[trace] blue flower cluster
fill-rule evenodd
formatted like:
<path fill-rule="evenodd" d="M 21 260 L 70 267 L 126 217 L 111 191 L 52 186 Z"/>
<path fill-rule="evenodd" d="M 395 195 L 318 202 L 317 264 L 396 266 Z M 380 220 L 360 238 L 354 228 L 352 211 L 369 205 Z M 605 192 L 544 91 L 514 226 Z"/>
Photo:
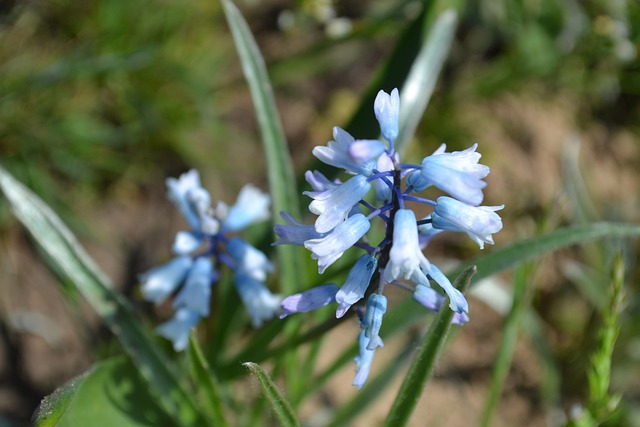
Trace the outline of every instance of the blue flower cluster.
<path fill-rule="evenodd" d="M 386 143 L 378 140 L 356 140 L 342 128 L 334 127 L 334 139 L 325 146 L 314 147 L 313 154 L 323 162 L 345 171 L 352 176 L 344 182 L 330 180 L 318 171 L 308 171 L 305 176 L 313 190 L 304 193 L 312 199 L 308 209 L 318 216 L 314 225 L 301 225 L 285 212 L 280 213 L 286 224 L 274 227 L 279 239 L 275 244 L 290 244 L 303 246 L 312 252 L 312 258 L 317 260 L 319 272 L 323 272 L 354 245 L 366 251 L 356 262 L 343 285 L 326 284 L 286 298 L 282 302 L 282 317 L 298 312 L 305 312 L 333 303 L 339 304 L 335 315 L 340 318 L 353 306 L 357 304 L 361 330 L 358 338 L 360 351 L 356 359 L 357 371 L 353 384 L 360 389 L 366 381 L 376 349 L 384 345 L 379 333 L 388 302 L 383 293 L 386 285 L 395 285 L 412 291 L 414 299 L 432 311 L 439 312 L 445 297 L 431 286 L 433 281 L 449 298 L 449 306 L 455 313 L 453 322 L 462 324 L 468 321 L 468 302 L 439 269 L 424 256 L 423 250 L 434 235 L 444 230 L 467 233 L 482 249 L 485 243 L 493 244 L 492 234 L 502 229 L 502 220 L 495 212 L 504 206 L 480 206 L 486 184 L 483 180 L 490 172 L 487 166 L 478 163 L 481 155 L 476 152 L 477 144 L 463 151 L 446 153 L 444 144 L 419 164 L 402 164 L 394 147 L 399 128 L 400 102 L 398 90 L 394 89 L 390 94 L 380 91 L 375 101 L 374 111 Z M 373 218 L 379 218 L 386 228 L 385 237 L 375 246 L 370 245 L 366 236 Z M 411 202 L 433 207 L 433 213 L 419 220 L 408 206 Z M 432 186 L 448 194 L 434 201 L 415 195 Z M 376 204 L 367 201 L 367 196 L 374 189 Z"/>
<path fill-rule="evenodd" d="M 157 333 L 172 341 L 175 351 L 182 351 L 187 345 L 189 332 L 202 318 L 209 315 L 210 309 L 211 287 L 219 278 L 218 268 L 224 264 L 233 271 L 235 286 L 256 328 L 280 312 L 281 296 L 272 294 L 264 284 L 268 274 L 273 268 L 266 255 L 239 237 L 230 237 L 229 234 L 243 229 L 249 225 L 269 218 L 270 197 L 251 185 L 243 187 L 235 204 L 230 207 L 221 202 L 212 207 L 210 194 L 201 186 L 198 170 L 191 170 L 178 178 L 167 178 L 168 196 L 190 225 L 190 231 L 181 231 L 177 233 L 172 249 L 175 256 L 171 261 L 140 275 L 142 293 L 145 299 L 156 304 L 161 304 L 175 293 L 172 304 L 176 311 L 173 318 L 157 327 Z"/>

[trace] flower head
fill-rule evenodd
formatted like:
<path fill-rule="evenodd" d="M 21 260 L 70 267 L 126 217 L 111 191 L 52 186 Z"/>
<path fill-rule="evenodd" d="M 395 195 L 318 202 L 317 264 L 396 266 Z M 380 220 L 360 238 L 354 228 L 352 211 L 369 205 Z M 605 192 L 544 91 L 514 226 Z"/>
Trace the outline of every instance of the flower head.
<path fill-rule="evenodd" d="M 334 139 L 325 147 L 315 147 L 313 153 L 323 162 L 345 170 L 352 175 L 347 181 L 331 180 L 318 171 L 308 171 L 304 176 L 314 191 L 303 193 L 313 198 L 308 209 L 317 216 L 314 226 L 298 224 L 288 215 L 282 214 L 286 224 L 276 226 L 275 230 L 280 239 L 277 243 L 301 245 L 312 252 L 312 258 L 318 260 L 318 269 L 321 274 L 348 250 L 355 248 L 365 251 L 351 269 L 343 286 L 339 289 L 333 284 L 320 286 L 286 298 L 282 302 L 282 318 L 294 312 L 307 311 L 337 302 L 336 317 L 342 317 L 352 308 L 360 320 L 359 355 L 355 360 L 357 369 L 353 384 L 360 389 L 368 378 L 376 348 L 384 346 L 380 331 L 388 301 L 383 293 L 388 285 L 412 291 L 414 300 L 433 312 L 441 311 L 448 296 L 448 306 L 454 312 L 452 323 L 461 324 L 469 321 L 469 305 L 465 297 L 434 264 L 429 261 L 423 252 L 429 242 L 444 230 L 465 232 L 482 247 L 484 243 L 493 243 L 491 235 L 503 227 L 495 211 L 502 207 L 475 207 L 482 202 L 488 167 L 479 163 L 481 155 L 476 152 L 477 144 L 463 151 L 447 153 L 445 144 L 417 165 L 400 163 L 400 154 L 394 150 L 394 142 L 399 135 L 400 99 L 398 90 L 394 89 L 390 94 L 380 90 L 374 104 L 374 112 L 386 143 L 372 140 L 358 140 L 339 128 L 334 128 Z M 435 201 L 416 195 L 431 185 L 450 194 Z M 434 209 L 418 220 L 410 204 L 417 203 Z M 374 241 L 376 234 L 367 232 L 376 220 L 384 226 L 383 238 Z M 377 199 L 373 202 L 366 196 L 373 185 Z"/>

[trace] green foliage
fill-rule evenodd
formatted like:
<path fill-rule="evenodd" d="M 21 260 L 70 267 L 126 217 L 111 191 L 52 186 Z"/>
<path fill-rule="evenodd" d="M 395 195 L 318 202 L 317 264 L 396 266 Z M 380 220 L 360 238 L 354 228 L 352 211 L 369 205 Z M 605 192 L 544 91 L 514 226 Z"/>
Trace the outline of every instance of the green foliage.
<path fill-rule="evenodd" d="M 33 422 L 36 427 L 67 427 L 83 425 L 94 425 L 98 421 L 125 427 L 132 427 L 162 425 L 170 425 L 167 416 L 156 404 L 145 382 L 141 377 L 138 369 L 125 357 L 117 357 L 99 362 L 91 370 L 72 380 L 44 399 L 34 415 Z"/>
<path fill-rule="evenodd" d="M 419 124 L 428 104 L 429 142 L 490 141 L 457 116 L 473 100 L 497 100 L 529 87 L 568 98 L 576 105 L 578 126 L 612 129 L 631 123 L 627 131 L 633 133 L 640 89 L 637 54 L 640 8 L 635 2 L 577 1 L 506 2 L 476 1 L 388 2 L 365 9 L 336 3 L 338 13 L 350 16 L 354 31 L 335 40 L 317 34 L 331 22 L 307 20 L 288 40 L 296 52 L 286 55 L 277 48 L 285 36 L 273 30 L 273 4 L 245 5 L 250 26 L 232 2 L 123 0 L 78 2 L 59 0 L 41 7 L 20 6 L 0 18 L 0 150 L 3 165 L 63 212 L 78 203 L 97 204 L 116 185 L 133 181 L 141 185 L 192 166 L 206 167 L 225 178 L 220 187 L 239 185 L 244 173 L 236 168 L 240 152 L 247 154 L 243 171 L 265 163 L 274 216 L 283 209 L 301 218 L 300 173 L 296 174 L 291 156 L 304 163 L 302 140 L 313 136 L 307 145 L 321 144 L 311 133 L 286 140 L 269 76 L 273 75 L 283 105 L 297 96 L 315 98 L 314 107 L 331 110 L 331 98 L 320 92 L 345 87 L 351 106 L 323 113 L 343 120 L 349 132 L 373 137 L 378 131 L 371 108 L 377 90 L 402 87 L 403 123 L 398 145 L 403 149 L 424 133 Z M 53 211 L 2 168 L 0 185 L 14 212 L 41 248 L 56 275 L 83 295 L 129 356 L 101 360 L 90 371 L 48 395 L 33 418 L 37 426 L 93 424 L 98 418 L 108 425 L 266 425 L 274 412 L 280 425 L 301 425 L 294 412 L 320 394 L 326 397 L 328 426 L 350 425 L 369 410 L 385 406 L 378 399 L 414 359 L 387 417 L 387 425 L 406 425 L 445 344 L 451 313 L 446 309 L 434 320 L 410 297 L 391 304 L 381 335 L 403 338 L 387 363 L 374 367 L 367 385 L 345 401 L 323 391 L 357 355 L 357 343 L 334 350 L 333 331 L 354 319 L 336 319 L 328 309 L 308 318 L 298 316 L 268 324 L 259 331 L 249 331 L 228 277 L 222 278 L 210 320 L 192 338 L 186 355 L 167 356 L 127 301 L 113 286 Z M 616 258 L 610 286 L 605 288 L 612 253 L 623 250 L 629 283 L 637 278 L 637 253 L 628 238 L 640 236 L 634 210 L 590 199 L 588 178 L 580 175 L 576 150 L 565 159 L 564 189 L 572 211 L 544 235 L 507 242 L 451 270 L 450 278 L 466 273 L 457 285 L 468 286 L 471 264 L 478 268 L 474 283 L 512 270 L 511 307 L 506 311 L 482 419 L 483 425 L 493 425 L 517 357 L 515 346 L 523 338 L 532 342 L 532 354 L 547 371 L 528 393 L 556 411 L 588 383 L 582 411 L 568 426 L 631 425 L 638 402 L 618 391 L 619 378 L 634 370 L 636 360 L 620 351 L 620 364 L 613 363 L 615 342 L 630 353 L 637 331 L 637 288 L 623 286 L 623 262 Z M 347 271 L 338 266 L 319 280 L 298 248 L 281 246 L 276 249 L 278 277 L 269 285 L 286 294 L 308 289 L 317 280 L 341 282 Z M 523 236 L 522 223 L 537 222 L 549 201 L 534 200 L 520 212 L 506 212 L 505 229 Z M 246 94 L 231 50 L 234 43 L 257 117 L 256 137 L 246 119 L 234 117 Z M 567 278 L 538 261 L 550 253 L 580 262 Z M 303 1 L 294 12 L 320 21 L 322 2 Z M 552 317 L 568 312 L 581 331 L 564 331 Z M 615 164 L 634 161 L 633 146 L 616 152 Z M 538 274 L 557 275 L 554 291 L 540 287 Z M 443 254 L 460 259 L 466 248 L 447 245 Z M 247 141 L 261 138 L 265 161 Z M 592 317 L 599 325 L 597 341 L 589 340 Z M 417 350 L 412 338 L 430 326 Z M 565 365 L 572 364 L 582 379 L 573 379 Z M 261 389 L 252 388 L 247 369 L 257 378 Z M 509 197 L 524 188 L 500 196 L 510 210 Z M 492 179 L 511 179 L 493 168 Z M 626 195 L 630 207 L 638 203 L 633 194 Z M 308 168 L 323 169 L 314 159 Z M 587 316 L 569 311 L 581 307 Z M 273 379 L 258 364 L 269 367 Z M 257 45 L 265 47 L 266 62 Z M 496 145 L 494 157 L 505 147 Z"/>

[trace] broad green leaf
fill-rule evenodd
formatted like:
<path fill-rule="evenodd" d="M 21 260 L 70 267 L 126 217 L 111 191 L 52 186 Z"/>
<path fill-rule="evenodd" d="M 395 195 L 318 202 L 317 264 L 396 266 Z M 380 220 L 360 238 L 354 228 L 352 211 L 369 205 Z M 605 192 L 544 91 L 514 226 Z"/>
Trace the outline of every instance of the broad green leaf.
<path fill-rule="evenodd" d="M 73 283 L 118 339 L 154 392 L 164 410 L 179 424 L 189 425 L 202 420 L 194 401 L 178 381 L 168 362 L 144 329 L 129 304 L 113 287 L 112 283 L 87 254 L 70 231 L 53 211 L 34 194 L 11 176 L 4 168 L 0 167 L 0 187 L 10 203 L 14 213 L 42 248 L 56 271 L 60 272 L 66 279 Z"/>
<path fill-rule="evenodd" d="M 457 16 L 455 10 L 447 10 L 439 16 L 430 32 L 426 41 L 420 50 L 402 87 L 400 98 L 400 107 L 399 134 L 395 142 L 396 148 L 402 154 L 415 132 L 433 93 L 437 79 L 446 59 L 456 30 Z"/>
<path fill-rule="evenodd" d="M 221 0 L 226 18 L 234 39 L 245 77 L 249 86 L 261 134 L 266 157 L 270 190 L 273 202 L 272 207 L 274 221 L 278 221 L 280 211 L 285 210 L 298 219 L 300 215 L 298 201 L 298 195 L 293 166 L 279 116 L 264 60 L 246 22 L 237 8 L 230 0 Z M 288 245 L 279 245 L 277 249 L 280 268 L 280 278 L 281 290 L 286 294 L 294 293 L 301 280 L 301 272 L 298 248 Z"/>
<path fill-rule="evenodd" d="M 281 426 L 285 427 L 296 426 L 300 426 L 300 424 L 291 407 L 291 406 L 265 371 L 256 363 L 247 362 L 247 363 L 242 364 L 247 368 L 255 375 L 259 382 L 264 396 L 265 396 L 272 408 Z"/>
<path fill-rule="evenodd" d="M 146 384 L 130 361 L 124 357 L 117 357 L 97 363 L 90 371 L 72 380 L 55 391 L 44 399 L 34 414 L 33 422 L 36 427 L 67 427 L 98 425 L 125 427 L 168 425 L 166 414 L 157 406 Z"/>
<path fill-rule="evenodd" d="M 211 420 L 213 425 L 223 427 L 228 425 L 225 419 L 219 383 L 211 370 L 207 361 L 193 332 L 189 339 L 189 354 L 190 364 L 193 381 L 197 386 L 197 390 L 201 395 L 204 400 L 203 411 L 208 415 Z"/>
<path fill-rule="evenodd" d="M 437 358 L 444 345 L 446 337 L 450 329 L 454 314 L 452 310 L 443 309 L 438 314 L 425 336 L 424 345 L 420 347 L 407 373 L 385 422 L 385 426 L 402 426 L 407 424 L 423 390 L 430 376 Z M 463 294 L 469 286 L 471 279 L 477 270 L 474 266 L 469 266 L 456 280 L 453 285 Z M 441 306 L 447 307 L 448 299 Z"/>

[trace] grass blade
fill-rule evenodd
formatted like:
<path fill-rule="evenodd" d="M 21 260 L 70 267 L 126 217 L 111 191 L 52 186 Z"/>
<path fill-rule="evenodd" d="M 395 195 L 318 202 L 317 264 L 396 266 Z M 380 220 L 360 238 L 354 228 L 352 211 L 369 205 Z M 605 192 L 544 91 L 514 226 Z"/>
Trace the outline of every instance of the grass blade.
<path fill-rule="evenodd" d="M 77 288 L 114 334 L 128 353 L 153 392 L 158 396 L 160 405 L 177 423 L 183 425 L 192 425 L 202 421 L 200 413 L 195 403 L 178 381 L 168 362 L 144 329 L 126 300 L 114 290 L 110 281 L 87 254 L 70 231 L 47 205 L 28 189 L 12 177 L 4 168 L 0 167 L 0 187 L 9 201 L 15 215 L 28 230 L 50 259 L 56 269 Z"/>
<path fill-rule="evenodd" d="M 198 391 L 202 393 L 205 401 L 204 407 L 211 420 L 213 425 L 217 426 L 224 427 L 229 425 L 225 419 L 221 396 L 217 379 L 212 372 L 200 346 L 193 332 L 189 339 L 189 356 L 192 374 L 194 382 L 198 385 Z"/>
<path fill-rule="evenodd" d="M 435 362 L 449 332 L 454 314 L 452 310 L 443 309 L 438 314 L 425 337 L 425 344 L 419 349 L 413 362 L 402 384 L 385 422 L 385 426 L 403 426 L 407 424 L 433 369 Z M 459 291 L 464 293 L 469 286 L 471 279 L 477 270 L 474 266 L 469 266 L 456 280 L 454 285 Z M 447 300 L 441 304 L 443 308 L 448 306 Z"/>
<path fill-rule="evenodd" d="M 297 218 L 300 217 L 296 184 L 293 167 L 275 101 L 264 60 L 246 22 L 237 8 L 230 0 L 222 0 L 223 9 L 234 39 L 245 77 L 249 86 L 261 134 L 267 162 L 270 191 L 273 200 L 272 211 L 275 220 L 281 210 L 285 210 Z M 278 245 L 277 250 L 280 263 L 280 283 L 282 291 L 287 294 L 294 293 L 300 281 L 301 265 L 296 248 L 290 245 Z"/>
<path fill-rule="evenodd" d="M 286 427 L 301 426 L 290 405 L 279 390 L 275 384 L 263 369 L 256 363 L 247 362 L 243 364 L 255 375 L 259 382 L 265 397 L 266 397 L 275 413 L 278 420 L 281 426 Z"/>
<path fill-rule="evenodd" d="M 400 113 L 399 134 L 395 142 L 396 148 L 402 154 L 415 132 L 433 93 L 437 79 L 446 59 L 455 33 L 457 21 L 457 13 L 451 9 L 444 12 L 438 17 L 425 42 L 420 50 L 402 87 L 400 98 L 401 109 Z"/>

